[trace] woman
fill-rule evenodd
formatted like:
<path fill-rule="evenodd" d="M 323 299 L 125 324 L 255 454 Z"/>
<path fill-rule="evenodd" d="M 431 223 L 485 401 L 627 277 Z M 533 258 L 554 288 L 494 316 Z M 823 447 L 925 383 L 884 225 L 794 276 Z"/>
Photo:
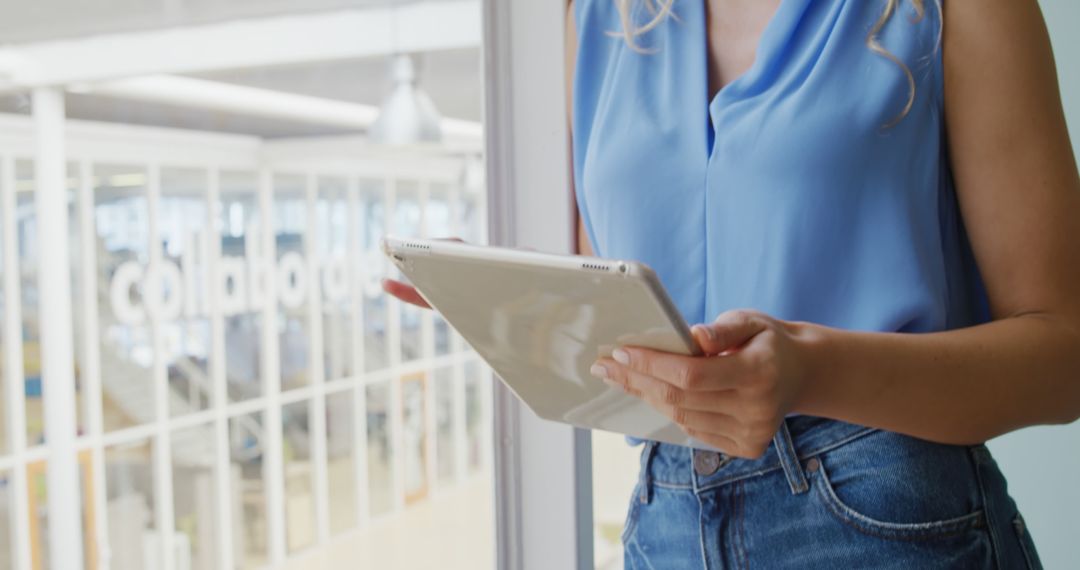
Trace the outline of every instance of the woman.
<path fill-rule="evenodd" d="M 983 441 L 1028 425 L 1073 422 L 1080 414 L 1080 241 L 1071 230 L 1080 218 L 1080 181 L 1064 121 L 1046 29 L 1034 0 L 635 0 L 576 0 L 567 13 L 574 163 L 581 250 L 607 257 L 640 259 L 654 267 L 689 323 L 708 356 L 686 357 L 625 346 L 594 364 L 593 373 L 667 414 L 689 434 L 723 453 L 645 441 L 641 469 L 623 536 L 627 568 L 816 567 L 841 564 L 894 568 L 1039 567 L 1034 544 Z M 407 301 L 423 303 L 407 285 L 388 281 L 387 290 Z"/>

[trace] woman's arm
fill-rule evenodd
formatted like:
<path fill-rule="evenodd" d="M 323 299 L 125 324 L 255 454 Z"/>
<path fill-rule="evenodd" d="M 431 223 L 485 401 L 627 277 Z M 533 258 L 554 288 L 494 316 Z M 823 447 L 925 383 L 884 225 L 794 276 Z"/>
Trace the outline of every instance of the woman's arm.
<path fill-rule="evenodd" d="M 978 442 L 1032 424 L 1072 422 L 1080 415 L 1080 231 L 1080 183 L 1061 105 L 1053 55 L 1043 19 L 1036 0 L 957 0 L 945 3 L 944 47 L 946 119 L 953 170 L 963 217 L 988 294 L 995 322 L 957 331 L 923 335 L 864 335 L 831 331 L 821 335 L 816 377 L 803 405 L 807 410 L 950 443 Z"/>
<path fill-rule="evenodd" d="M 782 322 L 753 311 L 733 311 L 707 327 L 694 327 L 699 341 L 714 353 L 741 347 L 717 358 L 688 358 L 631 348 L 616 353 L 616 360 L 602 359 L 596 373 L 643 397 L 696 435 L 738 455 L 754 456 L 763 452 L 779 421 L 789 412 L 818 415 L 899 432 L 943 443 L 972 444 L 1028 425 L 1073 422 L 1080 414 L 1080 215 L 1080 181 L 1063 116 L 1052 52 L 1036 0 L 954 0 L 944 3 L 945 108 L 952 161 L 961 210 L 988 293 L 994 322 L 968 328 L 932 334 L 865 333 L 843 331 L 811 324 Z"/>

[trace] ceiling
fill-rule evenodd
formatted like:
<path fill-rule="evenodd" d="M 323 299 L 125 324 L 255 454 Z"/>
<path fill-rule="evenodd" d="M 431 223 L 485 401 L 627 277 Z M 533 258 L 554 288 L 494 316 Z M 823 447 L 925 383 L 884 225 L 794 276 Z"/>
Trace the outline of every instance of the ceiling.
<path fill-rule="evenodd" d="M 310 124 L 99 96 L 69 93 L 66 98 L 68 118 L 201 130 L 276 138 L 343 134 L 355 131 Z M 387 57 L 373 58 L 254 69 L 243 69 L 200 74 L 199 78 L 273 90 L 378 106 L 390 87 Z M 429 94 L 442 117 L 478 121 L 482 120 L 482 97 L 481 54 L 479 48 L 417 53 L 418 85 Z M 0 95 L 0 112 L 25 114 L 31 112 L 28 95 Z"/>
<path fill-rule="evenodd" d="M 37 0 L 0 2 L 0 44 L 34 41 L 282 14 L 345 8 L 370 7 L 407 3 L 382 0 Z M 346 134 L 348 129 L 129 100 L 94 95 L 69 93 L 66 98 L 68 118 L 244 134 L 270 138 Z M 380 57 L 247 69 L 238 69 L 193 75 L 202 79 L 378 106 L 389 89 L 389 59 Z M 430 96 L 442 117 L 479 121 L 482 117 L 482 56 L 478 47 L 416 54 L 418 85 Z M 0 96 L 0 112 L 29 114 L 29 98 L 24 94 Z"/>
<path fill-rule="evenodd" d="M 220 22 L 235 19 L 350 8 L 406 4 L 409 0 L 7 0 L 0 3 L 0 44 L 33 42 L 98 34 Z"/>

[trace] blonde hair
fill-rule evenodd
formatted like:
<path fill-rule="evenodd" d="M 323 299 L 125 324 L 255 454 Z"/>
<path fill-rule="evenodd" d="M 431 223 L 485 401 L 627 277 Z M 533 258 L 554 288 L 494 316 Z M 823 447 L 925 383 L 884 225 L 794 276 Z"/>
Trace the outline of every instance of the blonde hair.
<path fill-rule="evenodd" d="M 640 0 L 651 15 L 650 20 L 640 26 L 633 26 L 631 11 L 636 0 L 614 0 L 620 16 L 622 30 L 614 34 L 621 36 L 630 48 L 640 52 L 648 52 L 638 44 L 637 38 L 655 28 L 668 18 L 678 19 L 673 10 L 674 0 Z M 879 33 L 897 12 L 901 0 L 885 0 L 885 6 L 882 14 L 871 29 L 866 38 L 867 45 L 870 50 L 898 66 L 904 74 L 908 87 L 908 98 L 902 111 L 886 127 L 894 126 L 910 113 L 915 101 L 916 91 L 916 81 L 911 69 L 898 57 L 883 47 L 879 40 Z M 925 17 L 927 0 L 910 0 L 916 13 L 912 23 L 918 23 Z M 940 0 L 932 0 L 937 9 L 941 13 Z M 941 31 L 939 27 L 938 37 L 936 49 L 940 44 Z"/>

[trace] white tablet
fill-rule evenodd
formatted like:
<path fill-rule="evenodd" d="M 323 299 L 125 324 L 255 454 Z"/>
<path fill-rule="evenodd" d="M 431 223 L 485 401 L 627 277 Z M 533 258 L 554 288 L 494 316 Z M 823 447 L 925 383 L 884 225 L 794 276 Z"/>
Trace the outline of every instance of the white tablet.
<path fill-rule="evenodd" d="M 652 270 L 642 263 L 472 245 L 449 241 L 410 239 L 388 236 L 383 239 L 383 250 L 419 292 L 499 375 L 508 387 L 534 412 L 545 419 L 709 450 L 713 447 L 689 437 L 668 418 L 639 399 L 611 388 L 588 372 L 597 357 L 608 356 L 616 345 L 642 346 L 687 355 L 700 353 L 689 329 Z"/>

